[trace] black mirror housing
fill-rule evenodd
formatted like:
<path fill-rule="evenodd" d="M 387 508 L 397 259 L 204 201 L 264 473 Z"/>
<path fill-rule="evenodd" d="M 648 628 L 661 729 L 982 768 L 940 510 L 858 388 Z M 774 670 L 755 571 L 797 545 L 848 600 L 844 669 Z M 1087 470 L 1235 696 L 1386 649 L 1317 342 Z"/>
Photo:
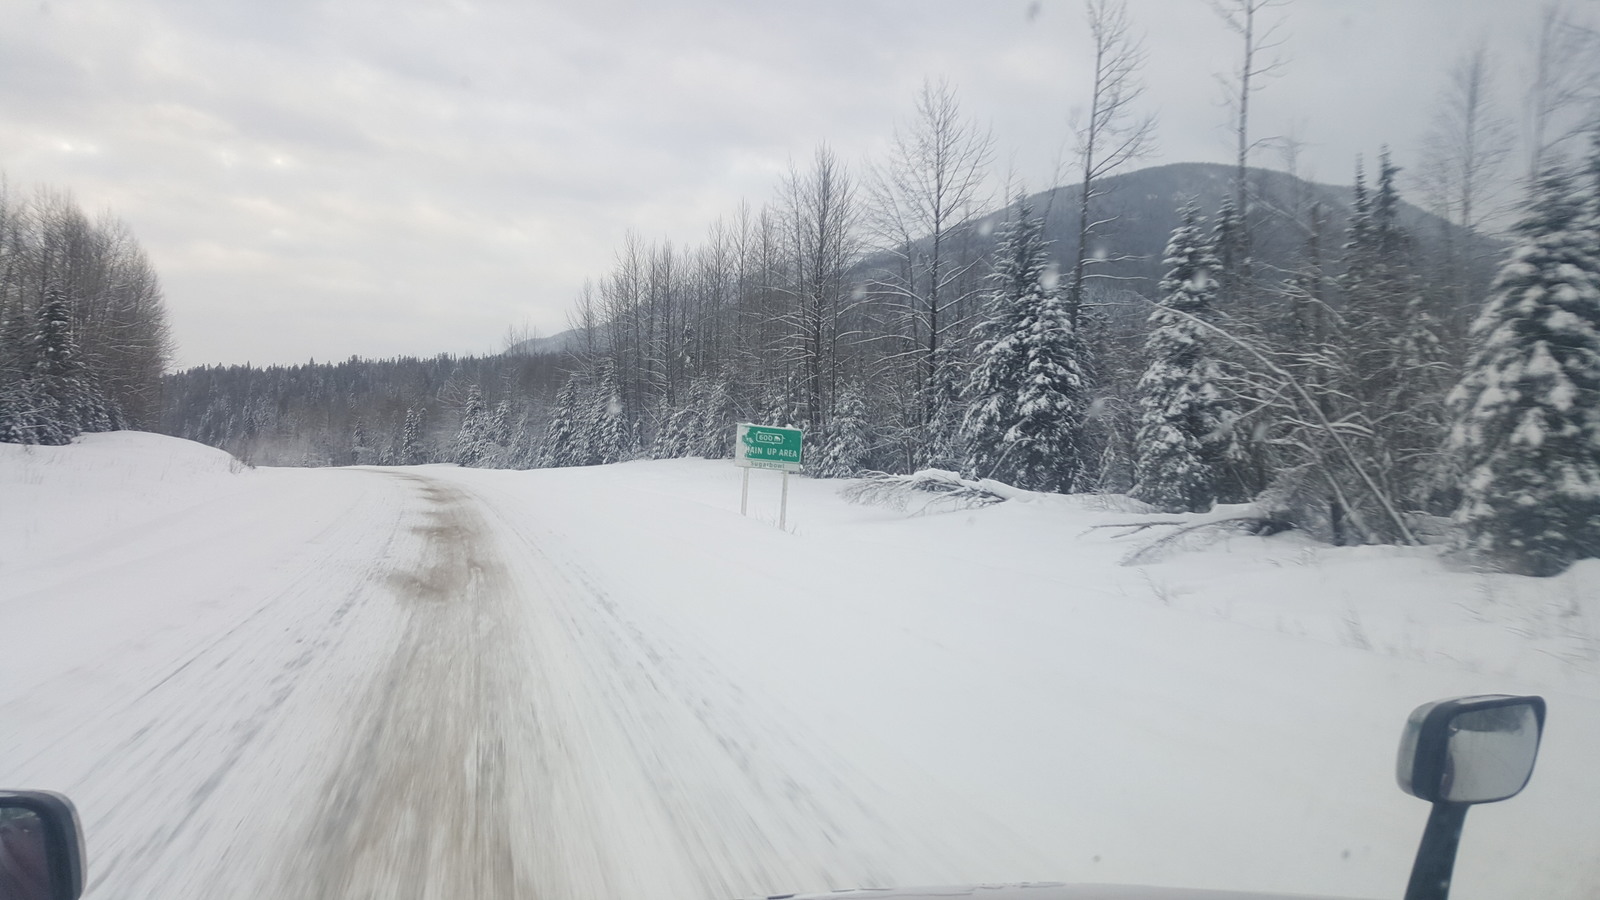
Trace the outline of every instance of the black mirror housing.
<path fill-rule="evenodd" d="M 1441 700 L 1418 707 L 1409 718 L 1402 738 L 1397 763 L 1397 778 L 1403 790 L 1425 801 L 1459 804 L 1496 802 L 1518 794 L 1531 777 L 1547 708 L 1542 697 L 1533 696 L 1483 695 Z"/>
<path fill-rule="evenodd" d="M 85 882 L 83 834 L 76 809 L 66 796 L 48 791 L 0 791 L 0 895 L 27 900 L 78 900 L 83 893 Z"/>

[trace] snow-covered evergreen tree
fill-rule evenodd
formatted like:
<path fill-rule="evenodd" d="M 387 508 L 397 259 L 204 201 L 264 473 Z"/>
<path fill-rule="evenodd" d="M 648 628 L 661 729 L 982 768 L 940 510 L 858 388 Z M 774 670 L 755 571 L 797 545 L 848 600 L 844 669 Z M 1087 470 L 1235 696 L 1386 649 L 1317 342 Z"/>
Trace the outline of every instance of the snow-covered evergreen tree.
<path fill-rule="evenodd" d="M 1197 320 L 1211 320 L 1220 264 L 1200 230 L 1199 210 L 1192 204 L 1183 209 L 1181 224 L 1173 231 L 1164 261 L 1169 268 L 1160 285 L 1163 298 L 1151 317 L 1145 349 L 1147 367 L 1137 386 L 1140 413 L 1132 496 L 1166 511 L 1206 511 L 1214 504 L 1218 494 L 1220 446 L 1226 444 L 1223 435 L 1231 424 L 1219 386 L 1221 368 L 1213 350 L 1214 338 Z"/>
<path fill-rule="evenodd" d="M 1208 243 L 1216 259 L 1217 301 L 1223 303 L 1236 301 L 1245 265 L 1243 243 L 1244 230 L 1232 196 L 1224 196 L 1219 207 Z"/>
<path fill-rule="evenodd" d="M 93 407 L 83 377 L 83 369 L 72 333 L 71 315 L 66 300 L 57 288 L 51 286 L 38 310 L 38 323 L 34 338 L 35 384 L 34 392 L 42 413 L 41 425 L 35 432 L 37 444 L 65 445 L 82 432 L 82 415 Z"/>
<path fill-rule="evenodd" d="M 475 383 L 469 390 L 462 414 L 461 424 L 455 442 L 453 458 L 458 465 L 465 467 L 479 466 L 485 462 L 490 450 L 487 438 L 487 417 L 480 389 Z"/>
<path fill-rule="evenodd" d="M 698 456 L 707 459 L 723 459 L 732 457 L 734 433 L 738 418 L 737 411 L 726 377 L 719 376 L 710 383 L 705 396 L 705 401 L 700 420 L 701 431 L 690 443 L 689 455 Z"/>
<path fill-rule="evenodd" d="M 955 354 L 948 348 L 941 348 L 935 356 L 934 371 L 930 382 L 923 386 L 926 396 L 924 406 L 930 415 L 924 426 L 916 464 L 920 468 L 957 469 L 961 467 L 963 456 L 960 447 L 961 426 L 964 410 L 962 402 L 962 389 L 967 379 Z"/>
<path fill-rule="evenodd" d="M 965 469 L 972 477 L 992 478 L 1028 489 L 1063 492 L 1074 490 L 1083 467 L 1078 438 L 1086 408 L 1084 379 L 1079 366 L 1079 349 L 1066 307 L 1049 269 L 1051 261 L 1041 222 L 1025 199 L 1019 199 L 1016 212 L 999 239 L 987 320 L 980 326 L 982 338 L 967 386 L 968 411 L 962 426 L 962 438 L 967 450 Z"/>
<path fill-rule="evenodd" d="M 22 377 L 0 383 L 0 443 L 33 444 L 46 443 L 40 439 L 51 427 L 50 411 L 51 405 L 36 378 Z"/>
<path fill-rule="evenodd" d="M 505 442 L 500 461 L 500 467 L 515 469 L 528 469 L 537 466 L 537 456 L 535 447 L 530 439 L 530 423 L 533 417 L 532 410 L 524 406 L 514 418 L 514 423 L 507 426 Z M 513 421 L 508 415 L 508 424 Z"/>
<path fill-rule="evenodd" d="M 1383 493 L 1404 509 L 1427 509 L 1440 486 L 1443 461 L 1440 453 L 1448 428 L 1442 399 L 1455 377 L 1446 362 L 1440 324 L 1417 272 L 1414 239 L 1399 222 L 1398 169 L 1385 151 L 1381 157 L 1377 187 L 1370 193 L 1358 167 L 1353 211 L 1344 248 L 1344 272 L 1337 281 L 1344 304 L 1335 330 L 1326 398 L 1330 418 L 1347 423 L 1345 442 L 1356 463 L 1368 471 Z M 1371 509 L 1365 519 L 1382 532 L 1368 537 L 1399 539 L 1391 518 Z"/>
<path fill-rule="evenodd" d="M 510 398 L 503 397 L 487 415 L 484 422 L 484 435 L 485 453 L 480 465 L 488 467 L 503 468 L 512 466 L 512 444 Z"/>
<path fill-rule="evenodd" d="M 798 386 L 795 379 L 785 378 L 771 385 L 760 395 L 752 423 L 777 427 L 795 427 L 801 418 L 798 411 L 801 407 Z"/>
<path fill-rule="evenodd" d="M 77 416 L 82 432 L 96 433 L 117 430 L 121 427 L 119 423 L 120 415 L 107 400 L 104 393 L 93 384 L 85 374 L 82 388 L 78 393 L 78 409 Z"/>
<path fill-rule="evenodd" d="M 1462 545 L 1511 570 L 1536 575 L 1555 574 L 1579 558 L 1600 556 L 1600 267 L 1593 184 L 1579 191 L 1569 171 L 1556 165 L 1543 172 L 1525 216 L 1515 226 L 1518 243 L 1496 277 L 1487 306 L 1472 328 L 1477 350 L 1449 401 L 1455 420 L 1449 444 L 1463 475 L 1462 498 L 1455 517 Z"/>
<path fill-rule="evenodd" d="M 1413 239 L 1399 223 L 1398 167 L 1393 164 L 1386 150 L 1381 157 L 1377 190 L 1369 195 L 1358 167 L 1354 202 L 1344 250 L 1345 272 L 1339 280 L 1344 299 L 1343 334 L 1349 379 L 1343 387 L 1361 402 L 1377 408 L 1368 410 L 1369 419 L 1381 419 L 1396 406 L 1406 406 L 1420 393 L 1440 394 L 1445 386 L 1434 383 L 1431 391 L 1419 390 L 1427 383 L 1436 381 L 1441 358 L 1439 326 L 1429 308 L 1415 272 Z"/>
<path fill-rule="evenodd" d="M 362 419 L 358 415 L 352 423 L 350 440 L 352 465 L 367 465 L 377 462 L 378 456 Z"/>
<path fill-rule="evenodd" d="M 688 424 L 697 412 L 692 405 L 684 405 L 672 411 L 665 424 L 658 433 L 651 456 L 656 459 L 667 459 L 680 458 L 688 455 L 687 444 L 688 436 L 694 429 Z"/>
<path fill-rule="evenodd" d="M 408 409 L 405 417 L 399 454 L 399 463 L 405 465 L 417 465 L 427 461 L 422 444 L 422 418 L 421 411 L 414 407 Z"/>
<path fill-rule="evenodd" d="M 634 454 L 635 434 L 626 416 L 613 369 L 609 364 L 603 368 L 589 401 L 588 418 L 584 425 L 586 464 L 592 465 L 613 463 L 632 458 Z"/>
<path fill-rule="evenodd" d="M 32 436 L 34 429 L 32 390 L 32 318 L 21 297 L 10 298 L 0 293 L 0 443 L 34 443 Z"/>
<path fill-rule="evenodd" d="M 657 436 L 653 456 L 659 459 L 697 456 L 709 459 L 725 458 L 731 455 L 733 430 L 738 418 L 725 375 L 707 375 L 692 378 L 683 405 L 672 412 Z"/>
<path fill-rule="evenodd" d="M 673 411 L 658 435 L 653 456 L 658 459 L 679 458 L 694 455 L 693 446 L 703 427 L 702 418 L 707 398 L 706 393 L 708 389 L 704 379 L 696 378 L 691 380 L 683 405 Z"/>
<path fill-rule="evenodd" d="M 554 407 L 543 438 L 539 464 L 544 467 L 563 467 L 581 464 L 577 418 L 579 409 L 580 391 L 577 375 L 566 378 L 558 391 Z"/>
<path fill-rule="evenodd" d="M 833 417 L 826 429 L 826 435 L 816 453 L 815 461 L 807 464 L 807 469 L 818 477 L 831 478 L 844 478 L 858 475 L 868 468 L 872 452 L 872 446 L 866 407 L 858 388 L 852 386 L 842 393 Z"/>

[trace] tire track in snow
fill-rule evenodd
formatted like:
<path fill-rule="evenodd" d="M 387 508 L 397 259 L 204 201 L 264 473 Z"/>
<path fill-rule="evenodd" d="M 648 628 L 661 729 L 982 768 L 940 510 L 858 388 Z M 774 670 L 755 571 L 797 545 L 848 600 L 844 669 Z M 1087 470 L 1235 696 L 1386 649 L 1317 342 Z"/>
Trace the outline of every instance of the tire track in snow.
<path fill-rule="evenodd" d="M 394 473 L 427 501 L 430 511 L 417 529 L 425 544 L 417 566 L 388 576 L 407 618 L 391 659 L 357 690 L 356 715 L 330 775 L 304 813 L 305 824 L 276 851 L 286 872 L 268 896 L 317 900 L 397 900 L 618 897 L 697 898 L 762 895 L 799 886 L 824 888 L 891 883 L 897 861 L 918 860 L 935 871 L 950 849 L 913 826 L 874 811 L 900 806 L 864 774 L 748 696 L 682 641 L 632 617 L 583 562 L 565 558 L 495 500 L 446 473 Z M 615 560 L 589 560 L 590 565 L 629 563 L 621 547 Z"/>
<path fill-rule="evenodd" d="M 387 666 L 370 684 L 336 771 L 328 780 L 301 847 L 290 850 L 290 858 L 305 861 L 290 872 L 281 896 L 325 900 L 360 898 L 423 900 L 438 898 L 527 896 L 517 887 L 505 794 L 508 703 L 514 701 L 518 680 L 511 648 L 515 625 L 507 605 L 515 601 L 502 567 L 488 553 L 483 524 L 459 489 L 417 475 L 393 473 L 419 490 L 430 506 L 426 523 L 416 529 L 426 541 L 420 567 L 388 577 L 408 616 L 402 636 Z"/>

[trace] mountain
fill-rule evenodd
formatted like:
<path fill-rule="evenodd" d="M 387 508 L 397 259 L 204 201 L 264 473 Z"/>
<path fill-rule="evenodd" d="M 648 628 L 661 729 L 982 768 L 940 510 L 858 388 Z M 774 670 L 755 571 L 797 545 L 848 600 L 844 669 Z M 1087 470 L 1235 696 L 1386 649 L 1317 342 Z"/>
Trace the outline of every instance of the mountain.
<path fill-rule="evenodd" d="M 1104 196 L 1096 201 L 1096 218 L 1113 220 L 1102 235 L 1107 254 L 1140 258 L 1104 266 L 1099 271 L 1130 280 L 1128 287 L 1149 294 L 1163 273 L 1162 254 L 1184 204 L 1194 200 L 1209 223 L 1233 189 L 1234 166 L 1206 163 L 1176 163 L 1143 169 L 1104 180 Z M 1308 181 L 1280 171 L 1253 167 L 1248 174 L 1252 192 L 1251 220 L 1252 258 L 1258 274 L 1290 270 L 1301 260 L 1309 234 L 1310 210 L 1319 204 L 1327 217 L 1320 250 L 1327 270 L 1336 272 L 1352 203 L 1352 188 Z M 1399 220 L 1416 241 L 1423 258 L 1432 258 L 1447 243 L 1466 250 L 1466 258 L 1478 261 L 1486 274 L 1505 247 L 1501 242 L 1468 232 L 1403 200 Z M 1081 184 L 1041 191 L 1029 197 L 1036 211 L 1044 215 L 1046 232 L 1065 268 L 1076 257 L 1077 221 Z M 1010 211 L 1002 208 L 972 222 L 978 234 L 991 233 Z"/>
<path fill-rule="evenodd" d="M 528 356 L 563 353 L 575 348 L 582 335 L 575 329 L 567 329 L 548 336 L 532 337 L 513 344 L 502 353 L 507 356 Z"/>

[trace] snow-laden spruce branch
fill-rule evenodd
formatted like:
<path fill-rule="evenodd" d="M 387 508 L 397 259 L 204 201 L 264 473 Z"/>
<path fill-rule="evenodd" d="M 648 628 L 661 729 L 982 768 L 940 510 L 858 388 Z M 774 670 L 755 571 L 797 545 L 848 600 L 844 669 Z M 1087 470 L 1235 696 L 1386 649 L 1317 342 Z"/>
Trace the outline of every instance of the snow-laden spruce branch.
<path fill-rule="evenodd" d="M 1383 510 L 1405 542 L 1409 544 L 1420 543 L 1390 497 L 1363 463 L 1361 457 L 1349 444 L 1345 436 L 1346 424 L 1333 421 L 1323 411 L 1321 405 L 1295 375 L 1274 361 L 1251 343 L 1210 322 L 1181 310 L 1166 307 L 1146 298 L 1140 298 L 1144 303 L 1164 310 L 1221 338 L 1244 352 L 1275 376 L 1299 398 L 1312 423 L 1331 438 L 1351 468 Z M 1340 496 L 1340 502 L 1363 531 L 1372 532 L 1362 523 L 1359 508 L 1347 502 L 1336 479 L 1328 477 L 1329 486 Z M 1321 450 L 1311 450 L 1319 456 Z"/>

